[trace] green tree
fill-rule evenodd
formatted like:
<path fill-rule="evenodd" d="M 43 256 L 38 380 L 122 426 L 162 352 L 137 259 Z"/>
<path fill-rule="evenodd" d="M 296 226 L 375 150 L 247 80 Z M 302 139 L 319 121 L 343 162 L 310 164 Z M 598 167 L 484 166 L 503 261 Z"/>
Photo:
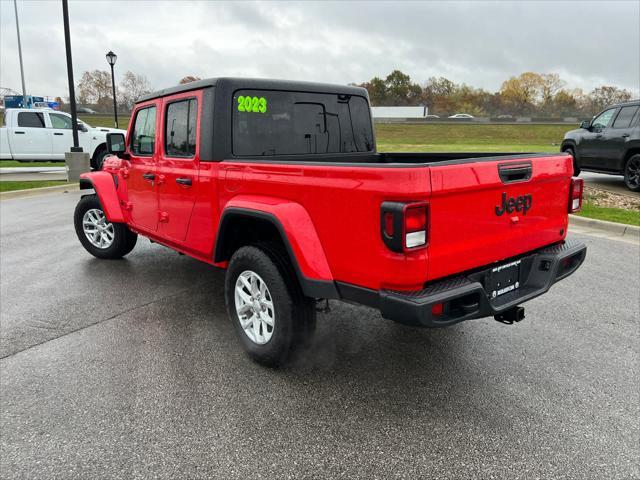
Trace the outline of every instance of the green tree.
<path fill-rule="evenodd" d="M 417 84 L 411 82 L 410 76 L 398 70 L 394 70 L 385 78 L 385 83 L 387 94 L 387 100 L 390 104 L 399 106 L 404 105 L 419 105 L 422 92 L 421 87 Z"/>

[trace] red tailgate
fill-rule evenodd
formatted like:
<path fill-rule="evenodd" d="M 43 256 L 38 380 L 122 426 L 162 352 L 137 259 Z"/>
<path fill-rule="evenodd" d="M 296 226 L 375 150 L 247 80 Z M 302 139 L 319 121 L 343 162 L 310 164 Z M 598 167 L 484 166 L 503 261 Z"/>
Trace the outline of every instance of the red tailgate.
<path fill-rule="evenodd" d="M 432 195 L 430 202 L 430 230 L 428 251 L 429 259 L 428 273 L 430 280 L 472 269 L 511 257 L 560 241 L 565 237 L 568 220 L 568 201 L 572 167 L 570 157 L 563 155 L 525 158 L 483 160 L 476 163 L 465 163 L 435 166 L 431 167 Z"/>

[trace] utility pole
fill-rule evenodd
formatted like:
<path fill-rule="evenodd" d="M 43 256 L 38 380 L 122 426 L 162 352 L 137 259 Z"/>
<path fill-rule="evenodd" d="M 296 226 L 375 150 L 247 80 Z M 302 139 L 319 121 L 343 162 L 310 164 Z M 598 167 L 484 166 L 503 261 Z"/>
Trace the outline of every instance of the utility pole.
<path fill-rule="evenodd" d="M 19 58 L 21 77 L 22 88 L 23 98 L 23 108 L 28 108 L 24 75 L 23 62 L 21 46 L 21 39 L 20 34 L 18 14 L 17 5 L 17 0 L 14 0 L 14 8 L 15 14 L 17 35 L 18 45 Z"/>
<path fill-rule="evenodd" d="M 72 121 L 73 147 L 71 147 L 71 152 L 83 152 L 82 147 L 79 146 L 78 125 L 74 83 L 70 35 L 68 11 L 68 4 L 67 0 L 62 0 L 65 43 L 67 69 L 70 106 Z"/>

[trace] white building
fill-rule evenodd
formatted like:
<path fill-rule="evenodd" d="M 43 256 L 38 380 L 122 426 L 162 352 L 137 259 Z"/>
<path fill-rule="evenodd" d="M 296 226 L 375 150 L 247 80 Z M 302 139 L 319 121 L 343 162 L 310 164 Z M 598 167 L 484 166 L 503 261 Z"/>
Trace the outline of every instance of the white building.
<path fill-rule="evenodd" d="M 375 106 L 371 108 L 373 118 L 425 118 L 428 113 L 428 107 L 424 106 Z"/>

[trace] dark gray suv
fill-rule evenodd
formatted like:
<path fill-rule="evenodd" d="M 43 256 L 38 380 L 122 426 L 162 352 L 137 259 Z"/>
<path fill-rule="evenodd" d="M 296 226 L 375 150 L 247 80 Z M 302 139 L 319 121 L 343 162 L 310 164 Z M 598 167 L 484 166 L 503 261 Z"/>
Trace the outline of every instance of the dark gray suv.
<path fill-rule="evenodd" d="M 566 133 L 560 150 L 571 154 L 574 159 L 574 174 L 578 176 L 581 170 L 618 175 L 623 175 L 626 186 L 633 191 L 640 192 L 640 100 L 609 106 L 590 121 L 582 122 L 579 129 L 573 130 Z"/>

